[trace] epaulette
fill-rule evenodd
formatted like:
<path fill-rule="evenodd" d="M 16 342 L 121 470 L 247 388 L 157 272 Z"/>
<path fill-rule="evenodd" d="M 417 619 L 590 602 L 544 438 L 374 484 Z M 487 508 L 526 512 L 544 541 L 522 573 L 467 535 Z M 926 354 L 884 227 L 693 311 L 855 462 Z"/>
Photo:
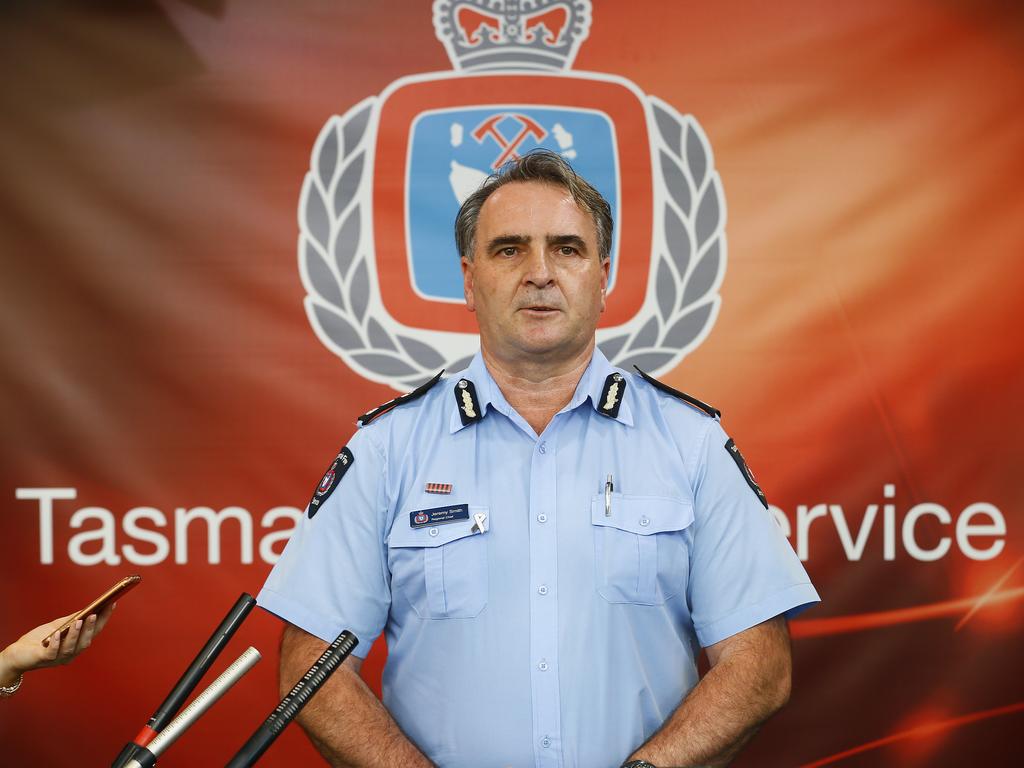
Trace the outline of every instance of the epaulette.
<path fill-rule="evenodd" d="M 417 399 L 421 397 L 439 382 L 444 372 L 443 369 L 431 379 L 416 389 L 406 394 L 395 398 L 385 403 L 362 415 L 357 419 L 357 423 L 361 427 L 368 425 L 377 418 L 398 406 Z"/>
<path fill-rule="evenodd" d="M 463 377 L 457 382 L 454 392 L 460 418 L 463 426 L 467 426 L 478 421 L 483 417 L 473 382 Z"/>
<path fill-rule="evenodd" d="M 606 378 L 597 408 L 598 413 L 613 418 L 617 418 L 620 406 L 622 402 L 627 383 L 626 379 L 619 372 L 614 372 Z"/>
<path fill-rule="evenodd" d="M 634 365 L 634 367 L 643 379 L 659 390 L 679 399 L 708 416 L 720 420 L 721 416 L 721 412 L 717 409 L 706 403 L 698 399 L 677 390 L 659 381 L 646 373 Z"/>

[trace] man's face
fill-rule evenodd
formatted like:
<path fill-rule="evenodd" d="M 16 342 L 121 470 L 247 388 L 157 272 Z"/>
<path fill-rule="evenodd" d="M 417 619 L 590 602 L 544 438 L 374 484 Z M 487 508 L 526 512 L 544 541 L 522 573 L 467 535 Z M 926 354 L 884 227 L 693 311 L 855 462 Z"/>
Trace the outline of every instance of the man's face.
<path fill-rule="evenodd" d="M 580 209 L 566 189 L 540 182 L 516 182 L 501 187 L 487 198 L 478 217 L 473 261 L 462 260 L 465 296 L 469 310 L 476 312 L 483 348 L 503 361 L 565 362 L 580 354 L 592 343 L 600 313 L 604 311 L 609 265 L 599 257 L 595 224 L 590 214 Z"/>

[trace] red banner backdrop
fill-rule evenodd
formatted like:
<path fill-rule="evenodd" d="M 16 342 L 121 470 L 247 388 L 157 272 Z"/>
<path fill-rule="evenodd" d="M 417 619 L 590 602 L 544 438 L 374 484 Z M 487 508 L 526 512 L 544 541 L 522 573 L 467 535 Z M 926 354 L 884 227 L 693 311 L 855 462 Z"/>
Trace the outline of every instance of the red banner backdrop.
<path fill-rule="evenodd" d="M 573 70 L 615 74 L 699 121 L 712 149 L 728 208 L 728 257 L 717 318 L 705 340 L 660 377 L 720 407 L 825 601 L 794 623 L 794 697 L 736 763 L 749 766 L 1008 765 L 1015 762 L 1024 714 L 1024 526 L 1019 463 L 1024 455 L 1024 353 L 1021 345 L 1024 233 L 1023 13 L 1015 4 L 912 0 L 831 4 L 780 0 L 773 2 L 597 2 Z M 144 575 L 95 646 L 68 668 L 31 673 L 16 696 L 0 703 L 0 762 L 10 765 L 106 765 L 143 724 L 240 591 L 257 592 L 321 473 L 354 428 L 354 417 L 395 394 L 325 348 L 311 327 L 296 255 L 296 210 L 317 137 L 325 123 L 409 74 L 452 71 L 426 2 L 231 2 L 224 0 L 9 3 L 0 28 L 0 170 L 2 425 L 0 472 L 3 591 L 0 642 L 80 606 L 123 574 Z M 214 671 L 252 644 L 264 660 L 167 753 L 160 765 L 222 765 L 275 704 L 279 620 L 256 609 Z M 294 725 L 261 761 L 270 767 L 317 761 Z M 378 677 L 384 649 L 375 649 L 367 678 Z"/>

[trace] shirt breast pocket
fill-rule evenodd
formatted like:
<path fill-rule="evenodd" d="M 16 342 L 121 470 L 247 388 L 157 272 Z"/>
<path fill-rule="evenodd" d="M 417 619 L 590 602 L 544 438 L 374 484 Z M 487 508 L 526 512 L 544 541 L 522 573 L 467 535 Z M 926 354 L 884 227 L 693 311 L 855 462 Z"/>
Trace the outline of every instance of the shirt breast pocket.
<path fill-rule="evenodd" d="M 608 602 L 653 605 L 662 604 L 684 591 L 689 564 L 687 529 L 694 521 L 692 503 L 685 500 L 654 496 L 612 495 L 610 515 L 606 515 L 604 494 L 593 497 L 591 506 L 595 553 L 595 574 L 599 594 Z"/>
<path fill-rule="evenodd" d="M 488 592 L 487 532 L 473 532 L 474 515 L 481 513 L 488 514 L 488 507 L 469 506 L 469 519 L 431 527 L 415 528 L 405 527 L 402 522 L 408 519 L 408 511 L 399 516 L 388 538 L 389 560 L 392 577 L 392 592 L 400 591 L 421 619 L 473 618 L 481 612 L 487 604 Z"/>

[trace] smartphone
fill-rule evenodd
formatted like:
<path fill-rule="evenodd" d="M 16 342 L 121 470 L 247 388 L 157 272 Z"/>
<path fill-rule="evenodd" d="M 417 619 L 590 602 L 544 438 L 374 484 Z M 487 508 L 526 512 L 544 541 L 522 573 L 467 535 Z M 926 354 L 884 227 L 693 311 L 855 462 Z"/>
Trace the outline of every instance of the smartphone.
<path fill-rule="evenodd" d="M 73 615 L 58 630 L 62 639 L 76 622 L 94 613 L 98 613 L 136 586 L 143 578 L 139 575 L 131 575 L 121 579 L 93 601 L 85 608 Z M 44 646 L 48 646 L 51 635 L 42 641 Z"/>

